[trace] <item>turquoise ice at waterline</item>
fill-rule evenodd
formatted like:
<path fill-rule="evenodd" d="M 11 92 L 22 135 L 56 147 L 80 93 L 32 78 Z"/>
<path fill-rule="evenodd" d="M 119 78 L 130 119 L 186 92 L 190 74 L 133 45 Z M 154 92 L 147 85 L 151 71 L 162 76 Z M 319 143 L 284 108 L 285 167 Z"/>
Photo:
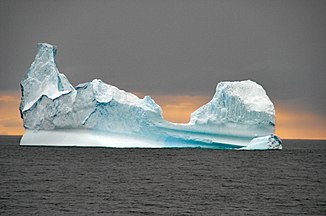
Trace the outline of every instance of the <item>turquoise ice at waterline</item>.
<path fill-rule="evenodd" d="M 275 128 L 275 111 L 274 106 L 262 86 L 250 80 L 218 83 L 215 94 L 210 102 L 201 107 L 191 114 L 190 122 L 186 124 L 179 124 L 166 121 L 163 117 L 161 107 L 149 96 L 140 98 L 133 94 L 121 90 L 98 79 L 73 87 L 65 76 L 59 72 L 56 63 L 56 46 L 44 43 L 37 44 L 38 52 L 34 60 L 21 82 L 22 95 L 20 109 L 26 131 L 21 140 L 21 145 L 64 146 L 74 146 L 132 148 L 190 148 L 235 149 L 257 150 L 282 149 L 282 141 L 274 134 Z"/>

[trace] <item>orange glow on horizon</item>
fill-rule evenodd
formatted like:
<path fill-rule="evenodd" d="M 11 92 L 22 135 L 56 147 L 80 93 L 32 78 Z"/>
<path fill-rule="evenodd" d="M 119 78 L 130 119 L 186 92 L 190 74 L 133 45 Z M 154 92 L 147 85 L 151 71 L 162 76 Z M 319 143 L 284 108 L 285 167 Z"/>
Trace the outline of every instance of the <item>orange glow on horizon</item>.
<path fill-rule="evenodd" d="M 280 104 L 276 104 L 276 130 L 275 134 L 281 137 L 289 139 L 326 139 L 326 117 L 322 116 L 312 113 L 305 112 L 298 110 L 289 110 L 282 108 Z"/>
<path fill-rule="evenodd" d="M 164 119 L 165 119 L 172 122 L 179 123 L 188 123 L 190 120 L 190 116 L 192 112 L 193 112 L 200 107 L 205 104 L 210 100 L 210 98 L 201 96 L 174 96 L 164 95 L 162 96 L 153 96 L 153 99 L 162 107 Z"/>
<path fill-rule="evenodd" d="M 305 112 L 301 110 L 292 110 L 284 109 L 280 104 L 276 103 L 276 134 L 284 139 L 326 139 L 326 118 L 317 114 Z M 179 123 L 187 123 L 190 119 L 190 114 L 201 106 L 207 103 L 212 98 L 203 96 L 172 95 L 153 95 L 153 99 L 162 107 L 164 118 L 169 121 Z M 20 96 L 20 92 L 10 92 L 0 92 L 0 135 L 21 135 L 24 133 L 23 122 L 20 116 L 19 110 Z M 135 94 L 141 97 L 145 95 L 136 92 Z"/>
<path fill-rule="evenodd" d="M 0 135 L 21 135 L 23 134 L 25 130 L 23 127 L 23 122 L 21 118 L 20 117 L 19 107 L 20 101 L 20 92 L 12 91 L 8 91 L 4 92 L 0 92 Z"/>

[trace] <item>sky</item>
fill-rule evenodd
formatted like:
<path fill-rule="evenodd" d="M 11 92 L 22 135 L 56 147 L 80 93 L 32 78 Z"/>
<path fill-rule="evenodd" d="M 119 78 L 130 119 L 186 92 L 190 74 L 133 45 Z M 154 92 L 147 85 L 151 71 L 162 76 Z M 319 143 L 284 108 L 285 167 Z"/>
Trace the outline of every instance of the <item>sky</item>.
<path fill-rule="evenodd" d="M 162 108 L 166 119 L 176 122 L 188 122 L 191 112 L 210 100 L 214 93 L 218 81 L 250 79 L 262 85 L 276 107 L 276 132 L 281 138 L 314 139 L 326 139 L 326 86 L 326 0 L 290 0 L 284 1 L 254 0 L 198 1 L 186 0 L 80 1 L 33 1 L 1 0 L 0 8 L 0 134 L 20 134 L 24 132 L 18 109 L 20 98 L 20 81 L 33 60 L 37 51 L 35 46 L 39 42 L 46 42 L 58 46 L 57 61 L 59 71 L 65 74 L 73 85 L 99 78 L 105 82 L 141 96 L 151 95 Z"/>

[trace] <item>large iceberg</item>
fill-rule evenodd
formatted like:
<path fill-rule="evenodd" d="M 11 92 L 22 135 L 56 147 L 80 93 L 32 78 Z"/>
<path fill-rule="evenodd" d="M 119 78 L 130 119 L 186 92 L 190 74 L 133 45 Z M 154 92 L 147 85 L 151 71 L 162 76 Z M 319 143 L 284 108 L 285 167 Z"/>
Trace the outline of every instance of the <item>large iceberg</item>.
<path fill-rule="evenodd" d="M 149 147 L 153 148 L 172 147 L 197 147 L 217 149 L 282 149 L 282 141 L 274 134 L 275 128 L 275 109 L 262 86 L 250 80 L 234 82 L 221 82 L 217 85 L 215 94 L 210 102 L 196 110 L 191 116 L 190 122 L 186 124 L 179 124 L 166 121 L 163 117 L 161 108 L 150 96 L 146 96 L 142 99 L 133 94 L 121 90 L 114 86 L 105 83 L 98 79 L 78 85 L 74 88 L 63 74 L 59 73 L 56 63 L 56 47 L 45 43 L 37 44 L 38 52 L 34 61 L 21 82 L 22 95 L 20 109 L 26 131 L 21 140 L 21 145 L 68 146 L 136 147 Z"/>

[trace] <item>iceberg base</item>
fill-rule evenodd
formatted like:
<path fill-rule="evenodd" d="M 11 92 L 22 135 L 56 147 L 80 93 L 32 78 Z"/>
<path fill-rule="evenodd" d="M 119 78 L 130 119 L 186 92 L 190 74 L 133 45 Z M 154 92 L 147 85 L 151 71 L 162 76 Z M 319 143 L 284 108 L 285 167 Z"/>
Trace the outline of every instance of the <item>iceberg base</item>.
<path fill-rule="evenodd" d="M 120 134 L 112 134 L 105 132 L 83 129 L 71 129 L 67 130 L 42 130 L 38 131 L 34 130 L 27 130 L 21 140 L 20 145 L 25 146 L 68 146 L 91 147 L 129 148 L 199 148 L 222 149 L 229 149 L 252 150 L 257 149 L 261 150 L 274 149 L 281 149 L 280 140 L 275 136 L 270 136 L 255 138 L 248 144 L 248 141 L 241 144 L 238 143 L 234 144 L 227 143 L 207 142 L 200 141 L 200 140 L 168 136 L 164 136 L 153 138 L 132 135 Z M 278 143 L 280 145 L 274 145 Z"/>

